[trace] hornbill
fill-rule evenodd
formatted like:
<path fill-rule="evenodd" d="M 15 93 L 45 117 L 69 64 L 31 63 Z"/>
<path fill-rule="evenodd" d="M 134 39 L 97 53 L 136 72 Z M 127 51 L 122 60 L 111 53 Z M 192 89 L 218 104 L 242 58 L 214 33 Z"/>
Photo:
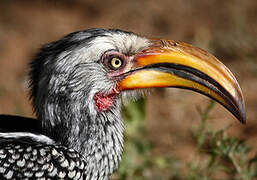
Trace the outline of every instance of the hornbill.
<path fill-rule="evenodd" d="M 142 93 L 145 89 L 157 87 L 173 87 L 189 89 L 211 97 L 222 105 L 244 124 L 246 119 L 244 102 L 241 90 L 236 80 L 228 68 L 211 55 L 205 51 L 182 42 L 160 39 L 149 39 L 130 32 L 114 29 L 91 29 L 72 33 L 57 41 L 43 46 L 30 65 L 30 85 L 31 97 L 38 120 L 7 115 L 0 116 L 0 179 L 80 179 L 107 180 L 116 168 L 121 157 L 123 146 L 123 124 L 121 116 L 121 109 L 122 99 L 130 98 Z"/>

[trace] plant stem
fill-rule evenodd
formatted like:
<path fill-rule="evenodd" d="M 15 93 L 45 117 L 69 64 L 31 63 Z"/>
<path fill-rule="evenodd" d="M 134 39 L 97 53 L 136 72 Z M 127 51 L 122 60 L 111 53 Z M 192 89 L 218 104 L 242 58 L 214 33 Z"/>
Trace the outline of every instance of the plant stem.
<path fill-rule="evenodd" d="M 229 153 L 228 157 L 229 157 L 236 170 L 240 176 L 240 179 L 245 180 L 250 180 L 247 175 L 245 175 L 242 169 L 239 164 L 238 164 L 236 159 L 233 154 L 234 153 Z"/>

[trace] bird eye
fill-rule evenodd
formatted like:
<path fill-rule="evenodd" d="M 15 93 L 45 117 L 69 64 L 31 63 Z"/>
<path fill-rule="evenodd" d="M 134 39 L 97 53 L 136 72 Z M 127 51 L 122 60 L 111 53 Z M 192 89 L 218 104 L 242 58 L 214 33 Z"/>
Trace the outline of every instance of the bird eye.
<path fill-rule="evenodd" d="M 113 57 L 112 59 L 111 57 L 110 63 L 110 67 L 115 70 L 119 68 L 123 65 L 123 60 L 119 58 L 115 57 Z"/>

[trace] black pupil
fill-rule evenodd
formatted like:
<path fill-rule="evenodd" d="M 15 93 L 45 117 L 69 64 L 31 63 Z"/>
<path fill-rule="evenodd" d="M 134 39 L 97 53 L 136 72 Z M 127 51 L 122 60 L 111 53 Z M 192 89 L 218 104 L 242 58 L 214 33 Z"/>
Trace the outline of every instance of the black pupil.
<path fill-rule="evenodd" d="M 116 59 L 115 64 L 118 65 L 120 64 L 120 60 Z"/>

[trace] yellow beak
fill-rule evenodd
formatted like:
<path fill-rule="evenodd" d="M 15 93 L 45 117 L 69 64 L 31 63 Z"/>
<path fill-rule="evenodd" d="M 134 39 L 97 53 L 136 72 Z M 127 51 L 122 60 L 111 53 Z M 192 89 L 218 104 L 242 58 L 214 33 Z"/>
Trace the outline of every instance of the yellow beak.
<path fill-rule="evenodd" d="M 152 45 L 148 48 L 135 55 L 131 69 L 125 73 L 122 79 L 118 82 L 117 87 L 118 91 L 130 90 L 140 88 L 165 87 L 173 87 L 189 89 L 208 96 L 221 104 L 227 109 L 238 119 L 244 124 L 246 121 L 245 107 L 242 92 L 237 81 L 228 68 L 213 56 L 205 51 L 187 44 L 170 40 L 152 40 Z"/>

